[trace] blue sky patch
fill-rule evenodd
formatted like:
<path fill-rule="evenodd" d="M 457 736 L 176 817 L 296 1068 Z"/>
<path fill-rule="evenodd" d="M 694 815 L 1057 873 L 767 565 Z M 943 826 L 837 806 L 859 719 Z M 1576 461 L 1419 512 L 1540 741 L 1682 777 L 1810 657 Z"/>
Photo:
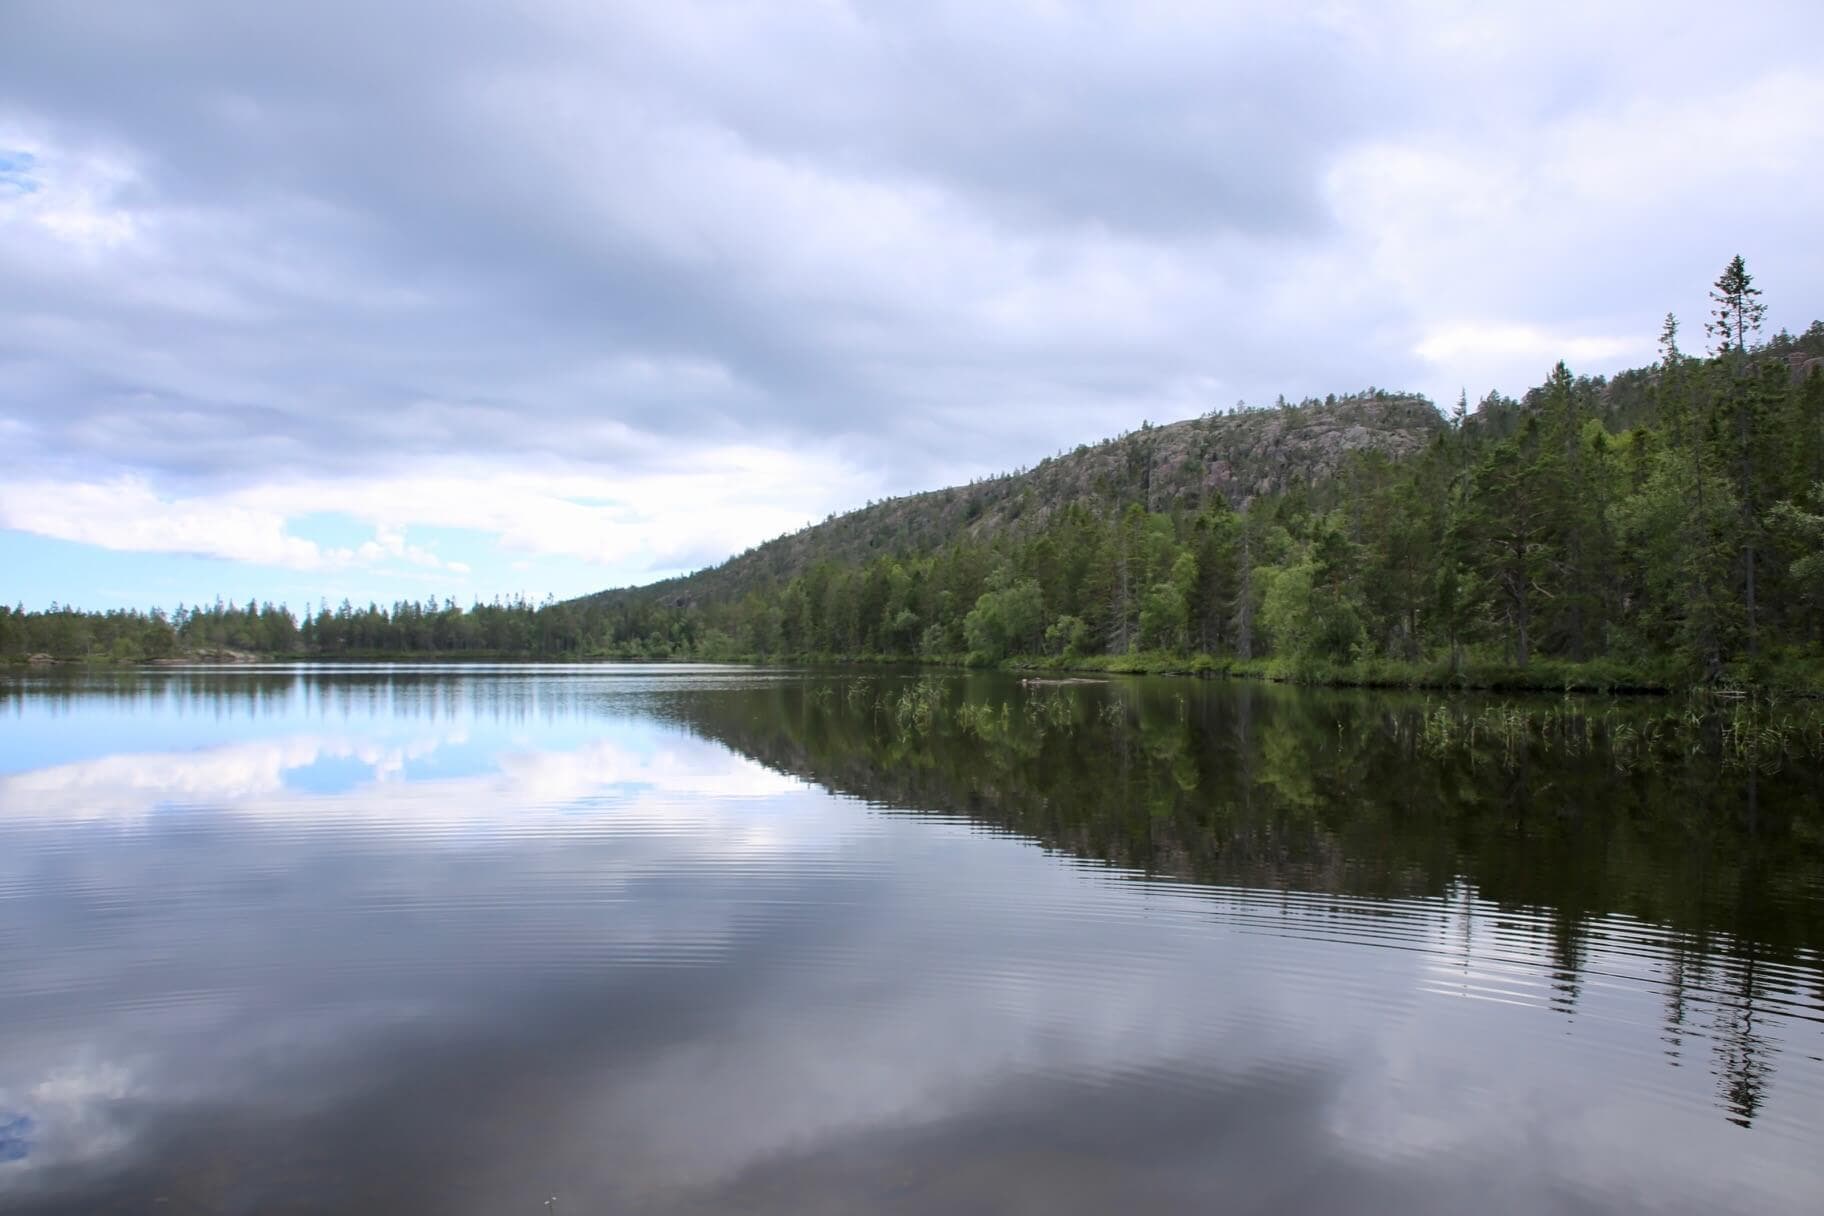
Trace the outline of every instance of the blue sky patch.
<path fill-rule="evenodd" d="M 30 1154 L 31 1137 L 36 1128 L 36 1122 L 30 1115 L 18 1115 L 0 1111 L 0 1162 L 21 1160 Z"/>
<path fill-rule="evenodd" d="M 36 162 L 36 158 L 31 154 L 23 151 L 0 149 L 0 190 L 20 194 L 36 193 L 40 187 L 38 181 L 29 175 Z"/>

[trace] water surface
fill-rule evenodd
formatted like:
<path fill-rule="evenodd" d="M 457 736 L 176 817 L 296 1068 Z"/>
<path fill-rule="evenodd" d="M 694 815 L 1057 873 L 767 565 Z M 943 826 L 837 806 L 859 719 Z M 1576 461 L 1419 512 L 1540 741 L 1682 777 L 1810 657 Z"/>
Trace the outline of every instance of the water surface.
<path fill-rule="evenodd" d="M 671 667 L 411 668 L 0 676 L 0 1210 L 24 1213 L 545 1213 L 674 1212 L 1811 1212 L 1824 1209 L 1824 792 L 1816 766 L 1622 765 L 1599 749 L 1456 752 L 1425 747 L 1419 699 L 1173 681 L 1029 687 L 1012 680 Z"/>

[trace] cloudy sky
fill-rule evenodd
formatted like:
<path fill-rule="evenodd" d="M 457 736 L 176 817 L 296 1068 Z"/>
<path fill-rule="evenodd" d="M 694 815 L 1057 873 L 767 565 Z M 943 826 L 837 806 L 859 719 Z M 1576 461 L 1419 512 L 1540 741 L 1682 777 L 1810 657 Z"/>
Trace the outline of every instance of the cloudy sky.
<path fill-rule="evenodd" d="M 1453 397 L 1525 389 L 1559 356 L 1603 373 L 1649 360 L 1660 317 L 1675 309 L 1697 343 L 1709 280 L 1739 251 L 1767 293 L 1775 329 L 1824 316 L 1824 8 L 1813 3 L 1442 3 L 872 3 L 347 2 L 0 0 L 0 599 L 107 606 L 255 595 L 291 601 L 572 594 L 689 569 L 868 499 L 969 479 L 1138 425 L 1254 402 L 1377 385 Z"/>

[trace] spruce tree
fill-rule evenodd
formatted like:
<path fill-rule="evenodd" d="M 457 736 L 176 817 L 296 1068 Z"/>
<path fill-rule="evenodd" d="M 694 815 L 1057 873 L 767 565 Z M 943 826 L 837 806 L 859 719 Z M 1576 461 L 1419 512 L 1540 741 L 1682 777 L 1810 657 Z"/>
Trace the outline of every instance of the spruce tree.
<path fill-rule="evenodd" d="M 1747 652 L 1752 657 L 1758 650 L 1757 573 L 1757 545 L 1759 526 L 1756 489 L 1756 450 L 1759 440 L 1760 396 L 1749 382 L 1750 341 L 1760 330 L 1767 309 L 1740 254 L 1731 260 L 1713 286 L 1710 297 L 1713 303 L 1712 319 L 1706 327 L 1717 343 L 1714 348 L 1724 380 L 1722 397 L 1733 434 L 1730 442 L 1737 471 L 1737 494 L 1741 516 L 1743 599 Z"/>
<path fill-rule="evenodd" d="M 1716 340 L 1715 352 L 1721 357 L 1732 352 L 1739 356 L 1747 354 L 1750 336 L 1758 333 L 1764 321 L 1767 307 L 1760 299 L 1761 290 L 1753 286 L 1753 276 L 1747 271 L 1743 257 L 1738 254 L 1729 263 L 1714 284 L 1710 296 L 1714 306 L 1707 330 Z"/>

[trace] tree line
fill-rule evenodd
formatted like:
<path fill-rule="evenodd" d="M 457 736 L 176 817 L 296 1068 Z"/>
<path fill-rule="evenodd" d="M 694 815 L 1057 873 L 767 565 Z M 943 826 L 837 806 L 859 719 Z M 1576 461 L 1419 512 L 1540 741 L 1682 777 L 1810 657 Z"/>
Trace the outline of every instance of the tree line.
<path fill-rule="evenodd" d="M 1824 322 L 1762 340 L 1766 306 L 1739 256 L 1714 283 L 1702 354 L 1685 352 L 1677 319 L 1667 316 L 1656 364 L 1608 379 L 1575 376 L 1562 361 L 1524 398 L 1460 399 L 1428 449 L 1404 460 L 1357 452 L 1338 477 L 1235 504 L 1216 494 L 1193 506 L 1083 499 L 1054 504 L 1016 531 L 863 560 L 823 560 L 723 599 L 636 593 L 565 602 L 344 604 L 294 618 L 280 605 L 228 605 L 163 614 L 0 611 L 0 655 L 155 657 L 211 645 L 307 656 L 482 654 L 540 657 L 854 658 L 1089 663 L 1157 655 L 1204 666 L 1274 664 L 1318 674 L 1372 670 L 1457 676 L 1479 667 L 1524 672 L 1592 665 L 1657 684 L 1705 681 L 1735 673 L 1824 672 Z"/>
<path fill-rule="evenodd" d="M 38 655 L 61 660 L 149 661 L 217 652 L 238 652 L 269 657 L 324 658 L 393 655 L 443 655 L 577 657 L 600 650 L 584 646 L 585 632 L 566 605 L 523 599 L 474 604 L 465 609 L 447 598 L 355 606 L 347 601 L 296 616 L 287 605 L 255 602 L 177 608 L 172 614 L 159 609 L 88 612 L 54 604 L 43 613 L 0 605 L 0 658 L 18 660 Z"/>

